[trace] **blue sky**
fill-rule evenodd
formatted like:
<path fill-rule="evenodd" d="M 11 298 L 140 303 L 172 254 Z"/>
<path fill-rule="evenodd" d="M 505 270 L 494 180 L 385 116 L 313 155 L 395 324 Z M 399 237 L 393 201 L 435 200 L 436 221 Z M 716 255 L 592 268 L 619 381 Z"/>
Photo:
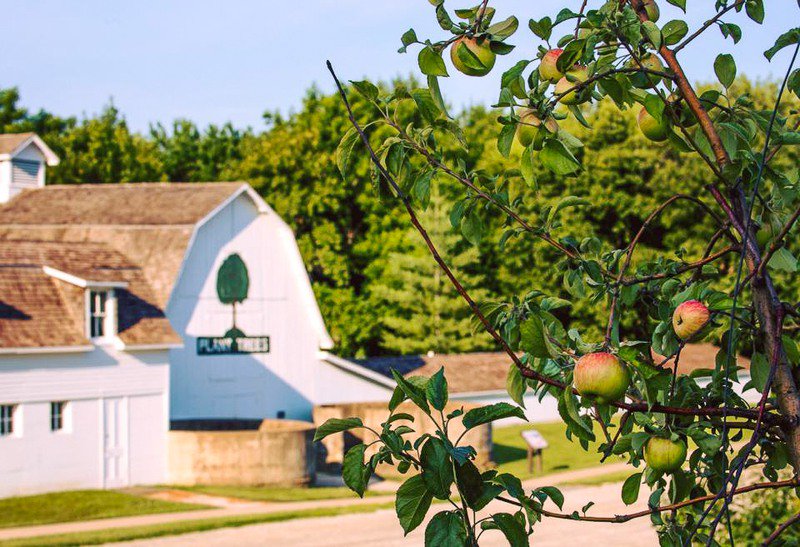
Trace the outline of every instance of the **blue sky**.
<path fill-rule="evenodd" d="M 106 0 L 32 0 L 5 3 L 0 28 L 0 87 L 19 86 L 24 104 L 32 109 L 45 108 L 63 116 L 97 112 L 112 98 L 135 130 L 146 130 L 149 122 L 189 118 L 201 124 L 230 122 L 261 129 L 264 110 L 288 112 L 297 108 L 307 88 L 316 83 L 323 91 L 334 89 L 323 63 L 330 58 L 342 79 L 386 79 L 416 71 L 416 54 L 397 55 L 400 34 L 412 26 L 420 37 L 442 37 L 427 0 L 296 0 L 292 2 L 273 0 L 191 0 L 110 2 Z M 778 34 L 798 24 L 800 13 L 796 0 L 770 0 L 764 27 L 751 24 L 742 13 L 729 19 L 742 25 L 746 37 L 735 47 L 714 28 L 684 51 L 680 59 L 693 79 L 711 80 L 713 59 L 718 50 L 736 53 L 740 71 L 758 79 L 782 76 L 789 58 L 788 49 L 768 63 L 762 54 Z M 455 75 L 441 84 L 447 100 L 457 106 L 494 101 L 501 71 L 511 60 L 535 56 L 537 40 L 526 27 L 527 19 L 555 13 L 564 5 L 577 10 L 579 0 L 494 0 L 500 18 L 515 13 L 524 23 L 510 42 L 517 45 L 517 51 L 497 64 L 501 68 L 482 80 Z M 713 13 L 713 0 L 688 0 L 690 28 L 695 28 Z M 680 11 L 659 0 L 662 10 L 661 24 L 679 15 Z M 476 3 L 447 1 L 451 9 Z"/>

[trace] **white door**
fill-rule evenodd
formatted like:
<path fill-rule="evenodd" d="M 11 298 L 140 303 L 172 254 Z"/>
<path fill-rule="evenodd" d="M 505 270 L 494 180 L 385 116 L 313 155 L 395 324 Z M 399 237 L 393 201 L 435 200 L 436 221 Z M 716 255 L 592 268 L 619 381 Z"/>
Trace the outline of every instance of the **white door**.
<path fill-rule="evenodd" d="M 116 488 L 128 485 L 128 440 L 127 401 L 122 398 L 109 398 L 103 400 L 103 412 L 104 488 Z"/>

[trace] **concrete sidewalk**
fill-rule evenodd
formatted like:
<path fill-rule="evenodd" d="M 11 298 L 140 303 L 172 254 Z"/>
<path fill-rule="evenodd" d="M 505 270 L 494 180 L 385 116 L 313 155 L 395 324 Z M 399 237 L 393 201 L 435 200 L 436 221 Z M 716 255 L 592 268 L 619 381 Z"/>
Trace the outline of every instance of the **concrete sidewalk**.
<path fill-rule="evenodd" d="M 405 538 L 392 508 L 365 514 L 352 514 L 268 523 L 120 543 L 119 547 L 189 547 L 199 545 L 212 545 L 216 547 L 260 547 L 264 545 L 302 547 L 410 547 L 423 545 L 426 521 Z M 531 544 L 540 547 L 559 547 L 565 545 L 590 545 L 594 547 L 654 547 L 658 545 L 657 535 L 648 518 L 644 517 L 622 524 L 596 523 L 546 518 L 535 526 Z M 620 498 L 621 483 L 610 483 L 598 486 L 570 486 L 563 489 L 565 496 L 564 512 L 579 511 L 588 500 L 596 503 L 587 514 L 598 516 L 607 516 L 645 509 L 648 496 L 642 496 L 633 506 L 625 506 Z M 507 547 L 508 543 L 499 531 L 488 531 L 479 538 L 481 547 Z M 491 512 L 509 512 L 509 505 L 494 501 L 477 516 L 482 517 Z M 428 520 L 437 512 L 448 508 L 445 504 L 431 509 L 428 513 Z"/>
<path fill-rule="evenodd" d="M 202 505 L 211 505 L 215 508 L 190 511 L 103 519 L 12 528 L 0 529 L 0 541 L 33 537 L 125 528 L 235 516 L 262 515 L 290 511 L 300 511 L 312 509 L 390 503 L 394 501 L 394 495 L 390 492 L 385 495 L 361 498 L 349 498 L 288 502 L 256 502 L 177 491 L 166 490 L 152 495 L 152 497 Z M 611 474 L 630 468 L 627 463 L 615 463 L 597 467 L 552 474 L 541 478 L 529 479 L 523 483 L 526 489 L 590 478 L 602 474 Z"/>

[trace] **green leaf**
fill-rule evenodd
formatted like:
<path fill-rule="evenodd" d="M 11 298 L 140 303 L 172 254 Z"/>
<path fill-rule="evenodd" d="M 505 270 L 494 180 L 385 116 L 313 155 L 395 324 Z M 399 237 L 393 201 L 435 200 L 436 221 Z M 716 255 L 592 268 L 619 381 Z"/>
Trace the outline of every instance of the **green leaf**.
<path fill-rule="evenodd" d="M 529 544 L 529 539 L 526 531 L 524 527 L 513 515 L 506 513 L 498 513 L 491 516 L 493 521 L 505 536 L 510 546 L 511 547 L 527 547 Z"/>
<path fill-rule="evenodd" d="M 511 16 L 503 21 L 491 25 L 487 30 L 487 32 L 497 39 L 502 40 L 514 34 L 518 27 L 518 20 L 515 16 Z"/>
<path fill-rule="evenodd" d="M 486 231 L 486 228 L 482 218 L 475 209 L 471 209 L 468 213 L 464 215 L 461 221 L 461 229 L 462 233 L 467 240 L 474 245 L 478 245 L 484 236 Z"/>
<path fill-rule="evenodd" d="M 547 218 L 547 224 L 550 225 L 555 219 L 557 214 L 564 209 L 571 207 L 576 207 L 586 205 L 591 205 L 591 201 L 585 198 L 581 198 L 576 196 L 566 196 L 559 201 L 551 210 Z"/>
<path fill-rule="evenodd" d="M 731 54 L 721 54 L 716 57 L 714 64 L 714 69 L 718 79 L 725 88 L 729 88 L 733 82 L 736 76 L 736 64 Z"/>
<path fill-rule="evenodd" d="M 626 479 L 622 488 L 622 500 L 627 506 L 635 503 L 638 498 L 639 494 L 642 476 L 642 473 L 635 473 Z"/>
<path fill-rule="evenodd" d="M 559 510 L 563 509 L 564 497 L 563 493 L 557 488 L 552 486 L 545 486 L 538 489 L 547 495 L 559 509 Z"/>
<path fill-rule="evenodd" d="M 663 40 L 666 45 L 674 45 L 680 42 L 685 37 L 688 32 L 688 24 L 682 20 L 671 20 L 663 26 L 662 31 Z"/>
<path fill-rule="evenodd" d="M 434 51 L 432 47 L 426 46 L 420 50 L 418 57 L 418 62 L 420 69 L 425 75 L 432 76 L 448 76 L 447 70 L 444 61 L 439 52 Z"/>
<path fill-rule="evenodd" d="M 363 96 L 370 101 L 373 101 L 377 99 L 379 95 L 379 89 L 375 85 L 368 81 L 364 80 L 362 81 L 350 81 L 354 88 Z"/>
<path fill-rule="evenodd" d="M 347 171 L 351 162 L 352 153 L 355 145 L 360 139 L 359 133 L 352 126 L 342 138 L 336 150 L 335 157 L 337 166 L 343 178 L 346 177 Z"/>
<path fill-rule="evenodd" d="M 754 21 L 760 24 L 762 24 L 764 20 L 764 7 L 763 0 L 748 0 L 745 4 L 745 9 L 748 16 Z"/>
<path fill-rule="evenodd" d="M 405 32 L 401 37 L 401 41 L 404 47 L 403 52 L 406 50 L 404 48 L 418 41 L 416 34 L 413 28 Z"/>
<path fill-rule="evenodd" d="M 557 352 L 548 339 L 548 334 L 541 319 L 538 315 L 532 315 L 520 325 L 520 348 L 534 357 L 545 358 L 553 357 L 557 356 Z"/>
<path fill-rule="evenodd" d="M 515 417 L 528 421 L 522 408 L 503 402 L 499 402 L 491 405 L 473 409 L 467 412 L 464 416 L 462 422 L 466 430 L 471 429 L 477 426 L 504 418 Z"/>
<path fill-rule="evenodd" d="M 516 125 L 512 124 L 508 124 L 503 126 L 498 137 L 497 144 L 498 151 L 505 157 L 509 156 L 510 151 L 516 131 Z"/>
<path fill-rule="evenodd" d="M 783 346 L 788 358 L 790 363 L 794 366 L 800 365 L 800 349 L 793 339 L 786 335 L 782 336 Z"/>
<path fill-rule="evenodd" d="M 416 104 L 422 117 L 429 123 L 433 123 L 439 116 L 441 111 L 436 104 L 430 91 L 426 89 L 414 89 L 409 93 Z"/>
<path fill-rule="evenodd" d="M 426 393 L 427 399 L 433 408 L 440 411 L 444 409 L 448 401 L 448 389 L 443 367 L 441 367 L 435 374 L 431 376 L 426 386 Z"/>
<path fill-rule="evenodd" d="M 512 400 L 522 407 L 524 408 L 524 395 L 526 390 L 527 384 L 518 367 L 513 363 L 509 368 L 506 384 L 507 391 Z"/>
<path fill-rule="evenodd" d="M 343 419 L 334 418 L 329 419 L 317 428 L 315 434 L 313 441 L 318 442 L 330 435 L 356 428 L 364 427 L 362 420 L 356 417 Z"/>
<path fill-rule="evenodd" d="M 778 51 L 790 45 L 800 43 L 800 27 L 788 31 L 777 38 L 774 45 L 764 52 L 765 57 L 770 61 Z"/>
<path fill-rule="evenodd" d="M 798 270 L 797 260 L 789 250 L 784 247 L 781 247 L 773 254 L 768 263 L 768 267 L 792 273 Z"/>
<path fill-rule="evenodd" d="M 446 31 L 453 30 L 454 24 L 446 10 L 442 1 L 436 8 L 436 12 L 437 20 L 441 28 Z"/>
<path fill-rule="evenodd" d="M 418 175 L 414 183 L 413 190 L 414 196 L 424 209 L 426 209 L 430 200 L 430 191 L 431 181 L 433 174 L 433 170 L 425 170 Z"/>
<path fill-rule="evenodd" d="M 580 163 L 561 141 L 554 139 L 548 139 L 539 155 L 539 157 L 545 167 L 557 175 L 566 175 L 574 173 L 580 169 Z"/>
<path fill-rule="evenodd" d="M 400 523 L 406 535 L 417 527 L 423 520 L 432 502 L 432 494 L 428 489 L 424 480 L 421 475 L 414 475 L 403 483 L 396 492 L 395 509 Z"/>
<path fill-rule="evenodd" d="M 642 27 L 646 34 L 648 39 L 657 50 L 661 45 L 662 41 L 662 33 L 657 26 L 653 22 L 649 21 L 642 22 Z"/>
<path fill-rule="evenodd" d="M 757 352 L 753 354 L 751 359 L 750 372 L 752 382 L 754 386 L 759 392 L 763 392 L 767 382 L 770 370 L 770 363 L 764 354 Z"/>
<path fill-rule="evenodd" d="M 686 12 L 686 0 L 667 0 L 668 3 L 678 7 L 685 12 Z"/>
<path fill-rule="evenodd" d="M 594 435 L 592 429 L 591 425 L 587 424 L 583 416 L 580 415 L 577 398 L 570 389 L 565 389 L 563 392 L 562 398 L 569 417 L 580 427 L 590 435 Z"/>
<path fill-rule="evenodd" d="M 468 539 L 465 524 L 460 513 L 453 511 L 445 511 L 435 514 L 426 528 L 425 535 L 425 547 L 468 547 Z"/>
<path fill-rule="evenodd" d="M 530 187 L 534 189 L 536 188 L 536 180 L 533 162 L 533 149 L 531 145 L 523 151 L 521 156 L 520 171 L 524 181 Z"/>
<path fill-rule="evenodd" d="M 370 476 L 370 468 L 364 464 L 364 457 L 366 448 L 365 444 L 361 443 L 354 446 L 347 451 L 343 459 L 342 470 L 342 477 L 345 484 L 358 495 L 363 498 Z"/>
<path fill-rule="evenodd" d="M 549 40 L 552 33 L 552 21 L 549 17 L 545 17 L 538 21 L 531 19 L 528 24 L 529 28 L 535 35 L 543 40 Z"/>
<path fill-rule="evenodd" d="M 478 469 L 471 461 L 467 460 L 464 463 L 456 465 L 456 480 L 458 488 L 468 506 L 476 510 L 480 508 L 479 503 L 485 492 L 483 480 Z"/>
<path fill-rule="evenodd" d="M 408 397 L 414 404 L 425 412 L 429 414 L 429 406 L 426 399 L 425 390 L 421 389 L 413 384 L 410 380 L 405 378 L 394 369 L 390 370 L 397 384 L 403 391 L 406 397 Z"/>
<path fill-rule="evenodd" d="M 429 75 L 427 78 L 428 87 L 434 103 L 437 107 L 446 117 L 450 117 L 439 86 L 438 80 L 436 76 Z"/>
<path fill-rule="evenodd" d="M 431 437 L 425 443 L 420 454 L 420 461 L 422 465 L 422 476 L 428 488 L 434 496 L 440 499 L 448 499 L 450 494 L 450 488 L 454 481 L 452 463 L 447 449 L 442 441 L 436 438 Z"/>

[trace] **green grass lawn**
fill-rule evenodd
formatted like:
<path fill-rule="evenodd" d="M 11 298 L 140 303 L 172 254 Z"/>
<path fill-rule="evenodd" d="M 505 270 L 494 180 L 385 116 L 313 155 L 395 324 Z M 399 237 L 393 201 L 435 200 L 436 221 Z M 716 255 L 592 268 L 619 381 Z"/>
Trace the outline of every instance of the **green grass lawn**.
<path fill-rule="evenodd" d="M 346 487 L 259 487 L 237 486 L 201 486 L 184 486 L 168 487 L 196 493 L 255 501 L 283 502 L 325 500 L 329 499 L 348 498 L 358 499 L 358 495 Z M 375 492 L 367 491 L 364 496 L 386 495 L 385 492 Z"/>
<path fill-rule="evenodd" d="M 150 499 L 115 491 L 91 490 L 80 490 L 0 499 L 0 528 L 36 525 L 148 514 L 194 510 L 207 508 L 199 505 L 169 502 Z"/>
<path fill-rule="evenodd" d="M 67 547 L 85 545 L 94 545 L 205 531 L 228 527 L 234 527 L 304 518 L 330 516 L 353 513 L 368 512 L 393 507 L 393 503 L 383 503 L 342 507 L 336 507 L 283 512 L 258 515 L 247 515 L 185 521 L 140 527 L 105 530 L 28 538 L 2 542 L 3 547 Z"/>
<path fill-rule="evenodd" d="M 493 428 L 493 441 L 494 445 L 493 458 L 497 465 L 498 471 L 511 473 L 522 479 L 601 465 L 600 463 L 601 455 L 596 452 L 596 447 L 590 446 L 590 451 L 584 451 L 578 442 L 571 442 L 565 436 L 565 425 L 561 422 L 528 424 L 498 428 Z M 533 474 L 528 471 L 526 443 L 521 436 L 521 432 L 530 429 L 537 429 L 547 441 L 550 446 L 544 450 L 544 469 L 541 475 L 535 467 Z M 619 458 L 612 457 L 607 459 L 605 463 L 620 462 Z"/>

